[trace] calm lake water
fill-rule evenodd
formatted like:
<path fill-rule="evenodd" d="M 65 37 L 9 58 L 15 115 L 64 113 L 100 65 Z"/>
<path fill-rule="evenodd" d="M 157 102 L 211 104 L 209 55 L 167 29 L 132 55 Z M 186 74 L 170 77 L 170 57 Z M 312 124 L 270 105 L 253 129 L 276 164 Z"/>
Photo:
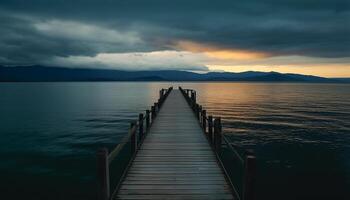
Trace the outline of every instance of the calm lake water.
<path fill-rule="evenodd" d="M 164 83 L 98 82 L 84 83 L 0 83 L 0 181 L 1 199 L 57 199 L 74 200 L 80 199 L 93 200 L 96 195 L 95 172 L 95 151 L 100 147 L 114 148 L 127 132 L 130 120 L 136 120 L 138 113 L 147 109 L 158 97 L 158 89 L 172 85 L 196 89 L 199 102 L 207 108 L 209 114 L 222 117 L 224 133 L 229 134 L 233 142 L 246 148 L 254 149 L 258 158 L 257 193 L 258 199 L 286 200 L 303 199 L 350 199 L 350 84 L 300 84 L 278 83 Z"/>

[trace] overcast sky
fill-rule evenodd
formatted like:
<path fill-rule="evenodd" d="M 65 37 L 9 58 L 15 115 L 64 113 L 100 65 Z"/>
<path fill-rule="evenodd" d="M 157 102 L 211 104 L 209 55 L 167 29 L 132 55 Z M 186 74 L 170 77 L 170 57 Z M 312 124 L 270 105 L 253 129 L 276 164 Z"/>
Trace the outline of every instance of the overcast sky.
<path fill-rule="evenodd" d="M 131 70 L 178 69 L 204 72 L 209 70 L 222 71 L 274 71 L 310 74 L 331 77 L 350 77 L 350 0 L 248 0 L 240 1 L 228 0 L 224 1 L 188 0 L 76 0 L 67 1 L 62 0 L 0 0 L 0 65 L 12 66 L 23 65 L 35 65 L 81 67 L 108 68 Z"/>

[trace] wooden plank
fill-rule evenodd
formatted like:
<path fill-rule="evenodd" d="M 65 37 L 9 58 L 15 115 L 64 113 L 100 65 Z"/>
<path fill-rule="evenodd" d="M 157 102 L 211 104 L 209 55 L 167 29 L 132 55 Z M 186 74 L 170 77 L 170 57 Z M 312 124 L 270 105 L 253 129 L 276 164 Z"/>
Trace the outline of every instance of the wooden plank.
<path fill-rule="evenodd" d="M 209 159 L 211 159 L 211 157 L 183 157 L 185 158 L 177 157 L 156 157 L 148 156 L 144 156 L 137 159 L 137 162 L 191 162 L 196 163 L 201 162 L 205 162 Z"/>
<path fill-rule="evenodd" d="M 217 164 L 213 163 L 209 164 L 195 163 L 190 162 L 186 163 L 174 163 L 176 162 L 171 163 L 167 163 L 151 162 L 137 162 L 135 168 L 166 168 L 170 167 L 179 168 L 194 168 L 202 167 L 213 168 L 217 168 Z"/>
<path fill-rule="evenodd" d="M 222 188 L 222 185 L 213 184 L 201 185 L 192 184 L 170 185 L 166 184 L 162 185 L 154 185 L 150 184 L 148 185 L 128 184 L 124 184 L 121 188 L 121 190 L 216 190 L 227 189 L 228 186 L 224 186 L 224 188 Z M 184 183 L 186 182 L 184 181 L 183 181 Z"/>
<path fill-rule="evenodd" d="M 156 195 L 152 194 L 154 195 L 117 195 L 115 199 L 135 200 L 175 200 L 179 199 L 184 200 L 218 200 L 216 199 L 225 200 L 229 200 L 233 199 L 231 194 L 210 194 L 203 195 L 199 194 L 195 195 Z"/>
<path fill-rule="evenodd" d="M 161 185 L 174 185 L 172 186 L 179 185 L 185 185 L 189 187 L 191 185 L 216 185 L 220 187 L 226 187 L 225 182 L 225 180 L 208 180 L 204 179 L 202 180 L 198 180 L 192 181 L 194 180 L 189 180 L 185 179 L 186 180 L 148 180 L 144 181 L 142 180 L 136 181 L 126 180 L 124 184 L 122 185 L 157 185 L 154 187 Z"/>
<path fill-rule="evenodd" d="M 158 177 L 148 177 L 140 176 L 142 177 L 134 176 L 130 176 L 126 177 L 125 181 L 135 181 L 139 180 L 144 181 L 162 181 L 160 180 L 173 181 L 189 180 L 193 180 L 193 177 L 189 177 L 185 176 L 181 177 Z M 224 178 L 220 176 L 216 176 L 212 177 L 202 176 L 204 177 L 198 177 L 194 180 L 197 181 L 207 180 L 218 181 L 222 181 L 226 180 Z M 207 182 L 203 182 L 204 185 Z"/>
<path fill-rule="evenodd" d="M 128 173 L 128 176 L 151 177 L 193 177 L 191 178 L 196 179 L 198 177 L 222 177 L 218 174 L 208 173 L 194 173 L 190 174 L 178 173 L 167 173 L 169 174 L 163 173 Z"/>
<path fill-rule="evenodd" d="M 192 160 L 188 158 L 182 159 L 183 160 L 178 159 L 178 160 L 169 159 L 157 160 L 151 159 L 148 157 L 144 157 L 136 160 L 135 162 L 139 164 L 148 164 L 146 163 L 153 164 L 190 164 L 192 163 L 197 165 L 198 164 L 204 165 L 209 164 L 215 164 L 215 162 L 213 161 L 208 161 L 204 159 L 199 158 L 196 160 Z M 175 156 L 174 158 L 176 158 Z"/>
<path fill-rule="evenodd" d="M 166 194 L 170 195 L 177 194 L 211 194 L 222 193 L 220 194 L 230 193 L 229 189 L 224 188 L 218 189 L 212 189 L 206 188 L 208 189 L 201 189 L 197 190 L 191 189 L 182 189 L 184 190 L 178 189 L 169 190 L 147 189 L 134 189 L 136 190 L 128 189 L 120 189 L 118 193 L 119 194 Z"/>

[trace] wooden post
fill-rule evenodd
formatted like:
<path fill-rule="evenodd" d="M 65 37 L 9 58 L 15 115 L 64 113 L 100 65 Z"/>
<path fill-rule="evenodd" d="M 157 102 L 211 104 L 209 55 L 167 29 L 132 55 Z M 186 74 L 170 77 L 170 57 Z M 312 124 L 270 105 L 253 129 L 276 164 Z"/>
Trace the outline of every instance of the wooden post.
<path fill-rule="evenodd" d="M 208 135 L 209 141 L 212 146 L 213 143 L 213 119 L 212 115 L 209 115 L 208 118 Z"/>
<path fill-rule="evenodd" d="M 144 123 L 143 118 L 144 116 L 141 112 L 139 115 L 139 120 L 138 118 L 139 124 L 139 139 L 137 140 L 141 141 L 139 143 L 141 142 L 144 137 L 144 130 L 143 123 L 144 125 L 143 121 Z"/>
<path fill-rule="evenodd" d="M 202 127 L 204 131 L 205 134 L 206 132 L 207 119 L 205 118 L 207 118 L 206 115 L 206 110 L 202 110 Z"/>
<path fill-rule="evenodd" d="M 194 91 L 194 103 L 198 102 L 196 100 L 196 91 Z"/>
<path fill-rule="evenodd" d="M 131 141 L 131 150 L 133 156 L 135 152 L 136 152 L 137 146 L 137 140 L 136 133 L 136 129 L 134 129 L 135 124 L 133 122 L 131 123 L 130 124 L 130 129 L 131 139 L 130 137 Z"/>
<path fill-rule="evenodd" d="M 199 111 L 200 107 L 199 104 L 196 104 L 195 111 L 197 119 L 201 119 L 199 117 L 200 109 Z"/>
<path fill-rule="evenodd" d="M 146 130 L 147 132 L 150 127 L 150 110 L 146 110 Z"/>
<path fill-rule="evenodd" d="M 191 98 L 190 96 L 191 100 L 192 105 L 195 105 L 194 95 L 194 91 L 191 91 Z"/>
<path fill-rule="evenodd" d="M 155 120 L 155 107 L 153 106 L 151 106 L 151 119 L 153 124 L 154 118 Z"/>
<path fill-rule="evenodd" d="M 256 162 L 256 157 L 253 155 L 247 155 L 245 159 L 244 170 L 243 190 L 243 200 L 254 200 L 255 198 L 255 192 L 254 188 L 255 180 Z"/>
<path fill-rule="evenodd" d="M 109 200 L 110 194 L 110 188 L 109 171 L 108 152 L 107 148 L 103 148 L 97 151 L 97 179 L 99 187 L 98 194 L 98 199 L 101 200 Z"/>
<path fill-rule="evenodd" d="M 156 116 L 158 111 L 159 111 L 158 103 L 154 103 L 155 112 L 155 116 Z"/>
<path fill-rule="evenodd" d="M 163 97 L 163 93 L 164 89 L 163 88 L 159 91 L 160 93 L 159 98 L 162 99 Z"/>
<path fill-rule="evenodd" d="M 202 107 L 203 106 L 199 105 L 198 114 L 198 118 L 201 125 L 202 125 L 202 115 L 201 117 L 202 113 Z"/>
<path fill-rule="evenodd" d="M 219 153 L 220 155 L 221 149 L 222 138 L 221 135 L 221 118 L 219 117 L 214 120 L 214 139 L 215 149 L 218 155 Z"/>

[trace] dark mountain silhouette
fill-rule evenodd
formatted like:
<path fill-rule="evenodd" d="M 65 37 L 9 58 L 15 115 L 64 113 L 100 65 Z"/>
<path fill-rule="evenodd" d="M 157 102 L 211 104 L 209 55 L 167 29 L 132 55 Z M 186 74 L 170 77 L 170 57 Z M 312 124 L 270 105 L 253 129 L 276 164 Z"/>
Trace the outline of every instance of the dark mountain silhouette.
<path fill-rule="evenodd" d="M 332 80 L 334 80 L 345 83 L 350 83 L 350 78 L 332 78 Z"/>
<path fill-rule="evenodd" d="M 274 72 L 260 72 L 250 71 L 238 73 L 222 72 L 211 72 L 202 74 L 191 72 L 175 70 L 138 71 L 128 71 L 105 69 L 96 69 L 70 68 L 56 67 L 34 66 L 4 67 L 0 66 L 0 81 L 4 82 L 8 81 L 13 82 L 63 81 L 251 81 L 274 82 L 346 82 L 347 79 L 333 79 L 314 76 L 295 74 L 285 74 Z"/>

